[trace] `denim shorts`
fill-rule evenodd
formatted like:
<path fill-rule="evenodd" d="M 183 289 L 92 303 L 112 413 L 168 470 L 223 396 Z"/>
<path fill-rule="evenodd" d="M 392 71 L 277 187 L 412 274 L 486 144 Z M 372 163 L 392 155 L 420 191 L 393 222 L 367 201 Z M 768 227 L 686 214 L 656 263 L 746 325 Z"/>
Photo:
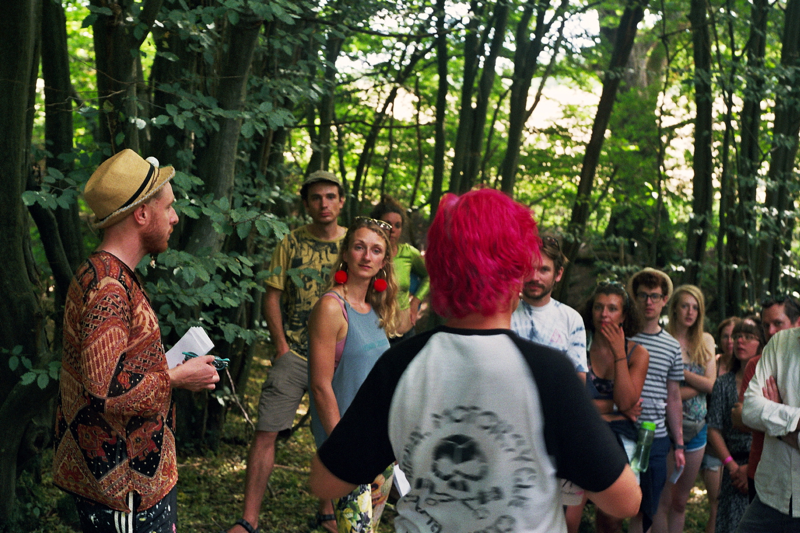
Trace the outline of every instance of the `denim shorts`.
<path fill-rule="evenodd" d="M 707 442 L 707 434 L 708 428 L 706 423 L 703 427 L 693 439 L 686 444 L 685 442 L 686 452 L 691 452 L 699 450 L 706 446 Z"/>

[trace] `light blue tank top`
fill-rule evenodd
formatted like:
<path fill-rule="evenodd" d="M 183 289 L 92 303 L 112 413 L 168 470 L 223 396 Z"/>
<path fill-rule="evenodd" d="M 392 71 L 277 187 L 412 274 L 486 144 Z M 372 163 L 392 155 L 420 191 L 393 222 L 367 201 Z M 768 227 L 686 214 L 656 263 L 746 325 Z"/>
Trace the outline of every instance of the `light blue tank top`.
<path fill-rule="evenodd" d="M 344 304 L 345 317 L 348 322 L 348 329 L 342 354 L 332 380 L 332 387 L 337 400 L 340 415 L 343 416 L 364 381 L 378 359 L 390 346 L 385 331 L 379 327 L 379 317 L 373 309 L 366 313 L 358 313 L 337 293 L 332 291 L 325 294 L 332 294 Z M 318 416 L 313 395 L 309 386 L 311 421 L 311 428 L 318 448 L 327 437 Z"/>

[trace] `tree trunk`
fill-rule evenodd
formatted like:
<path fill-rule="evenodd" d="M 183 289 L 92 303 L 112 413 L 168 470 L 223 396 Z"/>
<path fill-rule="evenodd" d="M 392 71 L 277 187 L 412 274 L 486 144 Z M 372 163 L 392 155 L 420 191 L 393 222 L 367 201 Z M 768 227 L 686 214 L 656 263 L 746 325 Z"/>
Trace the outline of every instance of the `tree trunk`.
<path fill-rule="evenodd" d="M 700 284 L 699 272 L 705 258 L 706 244 L 711 227 L 713 194 L 712 116 L 713 106 L 710 40 L 706 12 L 707 8 L 706 0 L 692 0 L 690 12 L 695 68 L 694 80 L 696 113 L 693 165 L 693 211 L 688 228 L 686 257 L 688 261 L 683 277 L 683 283 Z"/>
<path fill-rule="evenodd" d="M 533 76 L 538 65 L 538 57 L 543 47 L 543 41 L 554 21 L 558 19 L 562 11 L 561 7 L 548 17 L 550 1 L 531 1 L 526 3 L 516 30 L 516 49 L 514 55 L 514 68 L 509 105 L 509 120 L 506 152 L 501 165 L 501 190 L 508 195 L 513 195 L 523 131 L 527 117 L 527 102 Z M 532 38 L 528 39 L 530 19 L 536 14 L 536 25 Z"/>
<path fill-rule="evenodd" d="M 764 96 L 764 81 L 763 70 L 766 45 L 767 24 L 770 7 L 768 0 L 754 0 L 751 12 L 751 29 L 748 40 L 746 75 L 747 82 L 744 92 L 744 101 L 740 118 L 741 130 L 741 139 L 738 152 L 738 200 L 736 222 L 738 229 L 733 240 L 735 260 L 740 278 L 734 285 L 737 292 L 734 297 L 741 302 L 753 302 L 756 297 L 754 278 L 755 266 L 754 244 L 752 240 L 756 234 L 755 208 L 758 173 L 762 160 L 759 140 L 761 124 L 761 102 Z"/>
<path fill-rule="evenodd" d="M 29 358 L 35 365 L 39 363 L 40 351 L 46 345 L 42 336 L 43 313 L 39 305 L 27 260 L 29 227 L 27 214 L 21 199 L 31 167 L 30 154 L 30 111 L 33 107 L 31 84 L 38 71 L 38 58 L 35 54 L 41 23 L 42 0 L 17 0 L 5 3 L 0 27 L 0 50 L 9 51 L 0 62 L 0 94 L 5 95 L 0 100 L 0 127 L 3 133 L 0 137 L 0 185 L 2 189 L 0 215 L 0 250 L 4 257 L 0 264 L 0 293 L 4 294 L 0 302 L 0 345 L 9 350 L 16 346 L 22 346 L 22 354 Z M 7 525 L 15 504 L 17 453 L 26 426 L 35 412 L 23 407 L 27 402 L 18 403 L 16 393 L 20 387 L 17 374 L 8 370 L 9 353 L 1 353 L 0 367 L 6 370 L 0 373 L 0 421 L 4 415 L 14 414 L 13 422 L 7 417 L 3 438 L 0 444 L 0 528 Z M 24 388 L 30 391 L 35 385 Z"/>
<path fill-rule="evenodd" d="M 112 15 L 100 14 L 93 25 L 93 29 L 96 59 L 98 92 L 101 109 L 100 127 L 101 137 L 98 141 L 110 143 L 115 153 L 126 147 L 140 153 L 139 138 L 139 129 L 136 122 L 139 113 L 138 109 L 139 57 L 139 50 L 150 31 L 164 0 L 142 0 L 139 17 L 134 17 L 130 11 L 134 0 L 118 0 L 114 3 L 103 0 L 92 0 L 91 4 L 99 8 L 112 9 Z"/>
<path fill-rule="evenodd" d="M 217 72 L 218 79 L 215 94 L 221 108 L 227 111 L 242 111 L 244 104 L 247 81 L 262 20 L 252 13 L 241 13 L 238 23 L 227 28 L 224 49 Z M 215 201 L 224 198 L 230 200 L 233 189 L 238 142 L 241 126 L 241 118 L 219 118 L 218 123 L 219 128 L 210 134 L 205 146 L 196 149 L 195 171 L 204 183 L 204 193 L 211 196 Z M 215 231 L 211 217 L 204 216 L 187 224 L 185 235 L 181 235 L 181 240 L 186 243 L 185 250 L 194 255 L 213 253 L 220 251 L 225 236 Z"/>
<path fill-rule="evenodd" d="M 763 298 L 768 294 L 777 294 L 781 285 L 783 258 L 791 249 L 791 231 L 795 215 L 793 206 L 797 188 L 793 173 L 798 147 L 798 134 L 800 130 L 800 84 L 798 78 L 800 65 L 800 0 L 789 0 L 786 7 L 781 59 L 782 72 L 779 76 L 779 85 L 776 98 L 770 166 L 767 183 L 773 186 L 768 186 L 764 212 L 759 233 L 762 237 L 759 248 L 756 276 L 756 284 L 759 298 Z M 765 215 L 776 212 L 777 216 Z"/>
<path fill-rule="evenodd" d="M 445 10 L 446 0 L 436 0 L 436 27 L 437 31 L 436 46 L 438 85 L 435 116 L 434 135 L 434 154 L 432 183 L 430 197 L 430 221 L 434 219 L 442 196 L 444 172 L 444 159 L 446 150 L 445 121 L 447 110 L 447 94 L 449 86 L 447 78 L 448 72 L 448 49 L 445 28 L 445 20 L 446 14 Z"/>
<path fill-rule="evenodd" d="M 483 39 L 479 38 L 479 27 L 484 24 L 482 17 L 484 5 L 476 0 L 472 0 L 470 7 L 472 15 L 466 29 L 466 34 L 464 38 L 464 55 L 459 120 L 454 147 L 449 187 L 450 192 L 457 193 L 461 191 L 460 183 L 466 164 L 468 146 L 473 126 L 472 121 L 474 117 L 472 106 L 472 96 L 475 90 L 474 86 L 482 53 Z M 486 24 L 485 35 L 491 28 L 491 24 Z"/>
<path fill-rule="evenodd" d="M 42 49 L 46 51 L 42 56 L 42 74 L 45 84 L 45 135 L 48 150 L 53 155 L 47 159 L 47 167 L 56 169 L 66 176 L 73 168 L 72 159 L 64 160 L 58 156 L 71 155 L 73 147 L 72 88 L 70 76 L 66 29 L 66 20 L 63 8 L 59 2 L 49 1 L 42 4 Z M 55 210 L 54 214 L 58 224 L 58 231 L 70 266 L 73 270 L 82 262 L 86 255 L 81 228 L 78 205 L 75 201 L 68 209 L 60 208 Z M 59 180 L 56 186 L 69 187 L 63 180 Z M 57 303 L 56 308 L 62 307 Z"/>
<path fill-rule="evenodd" d="M 465 159 L 467 163 L 460 181 L 459 193 L 465 192 L 472 188 L 481 169 L 481 159 L 489 103 L 494 85 L 497 59 L 502 51 L 506 33 L 506 28 L 510 6 L 508 2 L 503 1 L 497 6 L 494 16 L 494 34 L 488 55 L 484 59 L 484 65 L 479 83 L 475 107 L 472 112 L 471 129 L 469 143 L 469 149 Z"/>
<path fill-rule="evenodd" d="M 591 136 L 584 155 L 577 195 L 573 208 L 568 230 L 570 240 L 564 244 L 564 252 L 570 261 L 565 272 L 565 279 L 561 283 L 562 288 L 568 286 L 570 266 L 575 260 L 579 251 L 590 212 L 591 196 L 597 167 L 601 154 L 606 129 L 608 125 L 621 79 L 621 73 L 627 63 L 636 35 L 638 23 L 642 18 L 648 0 L 633 0 L 628 3 L 619 23 L 610 64 L 603 81 L 603 89 L 593 125 Z"/>

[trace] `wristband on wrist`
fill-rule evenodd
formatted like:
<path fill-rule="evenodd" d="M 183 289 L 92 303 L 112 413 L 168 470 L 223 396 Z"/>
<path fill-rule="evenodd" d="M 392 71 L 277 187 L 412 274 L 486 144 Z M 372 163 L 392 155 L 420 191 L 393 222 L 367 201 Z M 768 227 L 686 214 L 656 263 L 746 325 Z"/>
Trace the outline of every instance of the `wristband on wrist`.
<path fill-rule="evenodd" d="M 683 444 L 675 444 L 674 447 L 677 450 L 686 450 L 686 446 Z"/>
<path fill-rule="evenodd" d="M 727 464 L 733 461 L 733 459 L 731 455 L 729 455 L 722 461 L 723 466 L 727 466 Z"/>

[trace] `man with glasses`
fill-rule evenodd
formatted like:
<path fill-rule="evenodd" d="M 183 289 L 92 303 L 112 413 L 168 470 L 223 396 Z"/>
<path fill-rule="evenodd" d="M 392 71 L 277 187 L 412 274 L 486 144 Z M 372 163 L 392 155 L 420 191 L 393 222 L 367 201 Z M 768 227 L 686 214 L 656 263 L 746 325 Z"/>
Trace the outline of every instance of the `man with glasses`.
<path fill-rule="evenodd" d="M 744 403 L 741 413 L 744 424 L 754 429 L 748 467 L 748 486 L 752 499 L 736 531 L 741 533 L 762 532 L 800 532 L 800 492 L 797 481 L 800 476 L 800 457 L 798 436 L 800 423 L 800 344 L 797 333 L 789 330 L 800 326 L 800 308 L 796 299 L 789 297 L 765 301 L 762 306 L 763 328 L 767 343 L 761 355 L 748 361 L 743 379 Z M 751 476 L 754 470 L 755 481 Z"/>
<path fill-rule="evenodd" d="M 558 242 L 553 236 L 544 236 L 541 248 L 541 263 L 535 268 L 531 277 L 524 283 L 519 304 L 511 319 L 511 329 L 523 338 L 552 347 L 567 354 L 573 364 L 579 377 L 585 382 L 587 369 L 586 348 L 586 334 L 583 321 L 579 313 L 570 307 L 552 298 L 553 287 L 562 279 L 566 259 L 561 250 Z"/>
<path fill-rule="evenodd" d="M 786 296 L 775 298 L 770 298 L 762 302 L 761 318 L 765 344 L 779 331 L 800 327 L 800 305 L 796 299 L 791 296 Z M 762 455 L 765 435 L 762 431 L 752 430 L 753 437 L 749 455 L 747 472 L 749 496 L 751 503 L 756 494 L 755 481 L 756 470 Z M 749 360 L 745 369 L 741 386 L 739 390 L 740 399 L 743 399 L 748 386 L 756 371 L 756 366 L 762 355 L 758 355 Z M 737 402 L 731 412 L 734 425 L 743 426 L 742 415 L 742 402 Z M 752 429 L 746 426 L 747 431 Z"/>
<path fill-rule="evenodd" d="M 261 503 L 274 466 L 275 444 L 279 432 L 291 428 L 296 411 L 308 386 L 307 339 L 307 323 L 311 310 L 324 289 L 324 284 L 319 281 L 327 278 L 331 267 L 338 254 L 346 229 L 338 224 L 338 218 L 345 201 L 342 184 L 335 174 L 320 169 L 310 174 L 301 187 L 301 196 L 305 209 L 313 222 L 294 230 L 282 240 L 273 252 L 270 268 L 273 275 L 266 280 L 267 290 L 264 298 L 263 311 L 275 350 L 272 368 L 263 386 L 259 402 L 257 426 L 248 457 L 246 476 L 243 518 L 237 521 L 228 533 L 252 533 L 257 531 Z M 336 531 L 330 502 L 321 505 L 317 521 L 331 531 Z M 297 277 L 286 275 L 289 269 L 298 269 Z"/>
<path fill-rule="evenodd" d="M 682 403 L 679 384 L 684 377 L 680 344 L 659 325 L 660 316 L 673 290 L 672 280 L 664 272 L 651 268 L 646 268 L 630 277 L 627 290 L 634 299 L 643 319 L 644 327 L 632 340 L 644 346 L 650 354 L 649 366 L 642 393 L 642 407 L 638 422 L 649 421 L 656 424 L 655 438 L 651 450 L 649 470 L 640 473 L 640 482 L 643 495 L 640 513 L 631 520 L 629 531 L 634 532 L 648 531 L 657 510 L 660 496 L 666 481 L 667 465 L 666 459 L 670 449 L 670 437 L 667 431 L 667 426 L 674 441 L 676 469 L 685 466 L 684 446 L 682 432 Z"/>

